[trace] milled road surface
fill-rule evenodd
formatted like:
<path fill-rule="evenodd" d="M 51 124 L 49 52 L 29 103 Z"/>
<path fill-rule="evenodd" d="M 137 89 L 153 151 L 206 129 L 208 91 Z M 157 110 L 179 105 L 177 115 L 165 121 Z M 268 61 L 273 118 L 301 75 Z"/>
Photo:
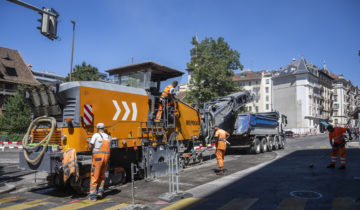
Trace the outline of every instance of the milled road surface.
<path fill-rule="evenodd" d="M 266 209 L 330 209 L 336 207 L 340 209 L 359 208 L 360 182 L 355 178 L 360 175 L 360 170 L 358 166 L 360 154 L 360 149 L 348 149 L 348 167 L 345 172 L 337 169 L 326 169 L 325 166 L 329 163 L 330 155 L 330 148 L 326 135 L 302 138 L 288 139 L 286 149 L 254 155 L 243 154 L 239 153 L 229 154 L 225 157 L 225 167 L 227 171 L 225 176 L 217 176 L 214 172 L 217 168 L 216 159 L 206 161 L 201 165 L 191 166 L 180 173 L 180 190 L 187 191 L 193 194 L 193 197 L 169 204 L 158 200 L 159 195 L 168 191 L 168 178 L 166 177 L 149 182 L 142 180 L 136 181 L 136 201 L 149 206 L 154 209 L 166 208 L 171 209 Z M 56 207 L 62 209 L 115 209 L 126 206 L 131 202 L 131 184 L 111 188 L 106 192 L 105 200 L 94 202 L 88 201 L 86 196 L 80 196 L 71 191 L 59 190 L 47 187 L 39 182 L 44 181 L 42 175 L 38 178 L 38 183 L 34 184 L 34 174 L 21 176 L 22 171 L 17 170 L 14 166 L 14 158 L 11 153 L 0 153 L 0 179 L 6 176 L 6 181 L 15 185 L 19 184 L 19 188 L 13 192 L 5 195 L 1 195 L 0 202 L 0 208 L 19 209 L 27 208 L 48 209 Z M 309 163 L 314 163 L 314 168 L 308 168 Z M 10 163 L 5 163 L 9 158 L 13 161 Z"/>

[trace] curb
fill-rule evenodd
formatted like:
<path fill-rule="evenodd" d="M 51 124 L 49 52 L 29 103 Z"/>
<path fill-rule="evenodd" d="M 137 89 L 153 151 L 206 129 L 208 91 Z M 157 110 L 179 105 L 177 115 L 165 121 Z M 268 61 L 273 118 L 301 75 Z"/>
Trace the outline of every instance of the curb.
<path fill-rule="evenodd" d="M 0 194 L 8 193 L 9 192 L 16 189 L 15 185 L 8 184 L 4 183 L 0 183 Z"/>

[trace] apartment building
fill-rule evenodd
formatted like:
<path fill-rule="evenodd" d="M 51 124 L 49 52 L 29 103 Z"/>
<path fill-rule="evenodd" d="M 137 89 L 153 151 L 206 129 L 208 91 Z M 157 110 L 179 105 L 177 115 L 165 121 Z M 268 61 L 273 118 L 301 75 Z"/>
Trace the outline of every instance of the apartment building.
<path fill-rule="evenodd" d="M 246 105 L 247 110 L 254 113 L 261 112 L 268 112 L 273 110 L 272 107 L 272 79 L 271 79 L 274 73 L 273 71 L 264 71 L 256 72 L 249 70 L 245 70 L 238 74 L 234 75 L 233 81 L 239 84 L 243 89 L 251 92 L 254 96 L 254 101 L 251 103 Z"/>
<path fill-rule="evenodd" d="M 329 120 L 329 103 L 331 92 L 331 83 L 325 71 L 320 74 L 319 68 L 311 63 L 306 61 L 303 55 L 297 62 L 294 58 L 291 63 L 281 68 L 280 72 L 273 76 L 273 108 L 288 116 L 288 127 L 298 133 L 315 133 L 323 130 L 319 125 L 321 120 Z M 326 106 L 325 104 L 324 95 L 326 95 L 327 99 Z M 326 84 L 326 88 L 322 85 Z"/>
<path fill-rule="evenodd" d="M 346 80 L 342 74 L 338 75 L 333 74 L 332 77 L 334 78 L 333 85 L 333 117 L 333 121 L 335 125 L 341 126 L 345 126 L 348 122 L 350 113 L 354 112 L 356 110 L 358 103 L 357 104 L 358 99 L 358 95 L 359 91 L 357 87 L 352 84 L 350 80 Z"/>

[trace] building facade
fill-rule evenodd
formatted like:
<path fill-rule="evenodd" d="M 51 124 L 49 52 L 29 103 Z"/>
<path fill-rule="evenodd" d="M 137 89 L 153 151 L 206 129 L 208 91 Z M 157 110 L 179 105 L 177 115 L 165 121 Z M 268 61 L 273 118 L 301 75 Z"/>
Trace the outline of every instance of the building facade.
<path fill-rule="evenodd" d="M 249 70 L 245 70 L 238 74 L 234 75 L 233 81 L 239 84 L 243 89 L 251 92 L 254 96 L 254 101 L 251 103 L 246 105 L 247 110 L 254 113 L 263 112 L 268 112 L 273 110 L 272 95 L 272 77 L 274 73 L 273 71 L 264 71 L 256 72 Z"/>
<path fill-rule="evenodd" d="M 319 81 L 319 69 L 314 65 L 306 61 L 303 56 L 299 61 L 294 60 L 288 65 L 281 68 L 280 72 L 273 76 L 273 99 L 274 109 L 288 116 L 288 123 L 287 127 L 298 133 L 315 133 L 320 131 L 320 121 L 325 119 L 327 115 L 323 113 L 324 100 L 323 96 L 325 89 Z M 323 82 L 325 83 L 326 79 L 324 77 Z M 328 87 L 326 93 L 329 93 Z"/>
<path fill-rule="evenodd" d="M 31 70 L 36 80 L 43 84 L 49 85 L 53 85 L 61 83 L 65 80 L 65 77 L 58 75 L 54 73 L 48 72 L 39 71 Z M 31 68 L 31 66 L 28 67 Z"/>

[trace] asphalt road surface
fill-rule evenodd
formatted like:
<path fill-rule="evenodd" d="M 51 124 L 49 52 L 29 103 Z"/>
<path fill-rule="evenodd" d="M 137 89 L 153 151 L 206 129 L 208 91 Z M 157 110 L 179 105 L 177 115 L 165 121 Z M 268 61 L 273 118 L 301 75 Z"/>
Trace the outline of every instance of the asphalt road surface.
<path fill-rule="evenodd" d="M 320 135 L 287 140 L 286 149 L 254 155 L 235 152 L 226 155 L 224 165 L 227 170 L 225 176 L 219 176 L 215 174 L 217 166 L 214 156 L 208 156 L 209 160 L 204 161 L 201 165 L 192 166 L 182 171 L 180 175 L 180 189 L 189 193 L 193 196 L 173 203 L 160 201 L 159 196 L 168 191 L 168 178 L 166 177 L 148 182 L 141 180 L 135 181 L 136 191 L 135 203 L 141 203 L 153 209 L 298 209 L 360 209 L 360 148 L 349 148 L 347 152 L 348 162 L 346 170 L 332 169 L 325 168 L 329 163 L 331 150 L 326 135 Z M 13 152 L 7 153 L 0 152 L 0 181 L 15 184 L 17 189 L 9 193 L 0 195 L 0 209 L 81 209 L 116 209 L 128 206 L 131 202 L 131 183 L 108 189 L 104 199 L 96 202 L 87 200 L 87 196 L 78 195 L 70 190 L 59 190 L 46 186 L 45 179 L 46 174 L 17 170 L 17 154 Z M 308 167 L 310 163 L 314 164 L 313 168 Z"/>

